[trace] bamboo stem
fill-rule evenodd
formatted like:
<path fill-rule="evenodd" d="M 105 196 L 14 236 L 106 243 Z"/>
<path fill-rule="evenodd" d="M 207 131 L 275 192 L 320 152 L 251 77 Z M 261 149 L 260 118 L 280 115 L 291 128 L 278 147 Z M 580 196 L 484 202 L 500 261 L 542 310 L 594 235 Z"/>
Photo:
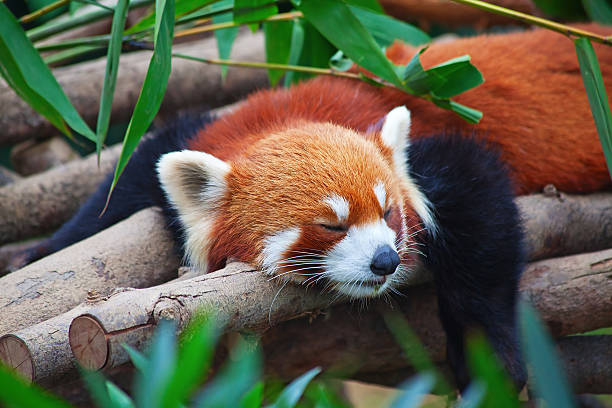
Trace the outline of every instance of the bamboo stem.
<path fill-rule="evenodd" d="M 604 36 L 545 19 L 485 2 L 478 0 L 451 0 L 453 2 L 466 5 L 507 17 L 552 30 L 568 36 L 585 37 L 597 42 L 609 45 L 612 45 L 612 36 Z"/>
<path fill-rule="evenodd" d="M 221 29 L 237 27 L 248 23 L 225 22 L 225 23 L 210 24 L 205 26 L 188 29 L 176 32 L 173 38 L 178 38 L 191 35 L 199 34 L 212 31 Z M 302 12 L 289 12 L 275 15 L 259 21 L 257 21 L 258 23 L 262 22 L 275 21 L 286 21 L 295 19 L 303 17 Z"/>
<path fill-rule="evenodd" d="M 68 4 L 72 0 L 59 0 L 55 2 L 41 8 L 20 18 L 19 21 L 21 23 L 27 23 L 32 21 L 48 13 L 64 6 Z"/>
<path fill-rule="evenodd" d="M 271 69 L 287 70 L 291 71 L 315 74 L 318 75 L 326 75 L 335 76 L 353 79 L 362 80 L 361 76 L 355 73 L 338 71 L 331 69 L 310 67 L 282 64 L 247 61 L 238 61 L 222 59 L 206 58 L 201 58 L 179 53 L 173 53 L 172 56 L 177 58 L 186 59 L 209 64 L 233 66 L 250 68 Z"/>

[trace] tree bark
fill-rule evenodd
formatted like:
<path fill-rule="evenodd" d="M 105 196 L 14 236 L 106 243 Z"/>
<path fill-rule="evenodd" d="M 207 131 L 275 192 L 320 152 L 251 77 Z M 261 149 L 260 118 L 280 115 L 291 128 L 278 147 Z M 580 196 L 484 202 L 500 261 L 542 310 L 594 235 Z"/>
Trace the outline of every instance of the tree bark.
<path fill-rule="evenodd" d="M 144 287 L 162 283 L 176 277 L 177 268 L 179 263 L 170 234 L 164 227 L 163 217 L 157 209 L 146 209 L 96 235 L 0 278 L 0 335 L 27 327 L 65 312 L 85 300 L 87 292 L 94 289 L 104 295 L 110 293 L 115 287 Z"/>
<path fill-rule="evenodd" d="M 28 176 L 45 171 L 62 164 L 67 163 L 79 157 L 78 152 L 77 154 L 62 136 L 56 136 L 42 141 L 30 140 L 20 143 L 12 148 L 10 158 L 13 169 L 19 174 L 23 176 Z"/>
<path fill-rule="evenodd" d="M 0 350 L 19 340 L 26 351 L 16 350 L 4 360 L 17 364 L 29 378 L 51 384 L 68 372 L 73 364 L 72 355 L 85 367 L 110 369 L 126 362 L 128 358 L 120 344 L 127 344 L 140 349 L 149 341 L 156 325 L 161 318 L 174 319 L 182 329 L 194 313 L 203 309 L 216 311 L 228 331 L 255 331 L 264 334 L 262 339 L 268 373 L 286 379 L 293 378 L 315 365 L 365 376 L 372 374 L 406 369 L 408 363 L 399 357 L 401 351 L 386 327 L 383 316 L 393 310 L 400 312 L 419 336 L 432 359 L 441 363 L 445 358 L 445 336 L 437 317 L 437 305 L 433 285 L 428 284 L 404 288 L 404 297 L 396 298 L 391 304 L 376 299 L 367 309 L 361 304 L 341 304 L 331 308 L 334 303 L 327 294 L 292 285 L 285 286 L 268 280 L 262 273 L 245 264 L 231 264 L 223 270 L 187 280 L 179 280 L 152 288 L 121 291 L 107 298 L 89 299 L 88 304 L 50 320 L 0 338 Z M 557 337 L 612 325 L 612 266 L 604 273 L 589 275 L 593 265 L 612 259 L 612 249 L 599 252 L 535 262 L 527 267 L 521 285 L 522 293 L 538 307 L 542 316 Z M 584 393 L 608 385 L 607 381 L 576 374 L 576 381 L 582 381 Z M 575 372 L 588 373 L 588 364 L 573 360 Z M 592 372 L 603 372 L 610 369 L 610 364 L 599 364 Z M 540 289 L 555 280 L 554 290 L 549 292 Z M 591 298 L 589 302 L 575 303 L 576 298 Z M 575 348 L 567 356 L 581 355 Z M 558 295 L 571 291 L 571 297 Z M 129 314 L 116 312 L 129 309 Z M 73 353 L 67 349 L 68 339 Z"/>
<path fill-rule="evenodd" d="M 99 167 L 95 153 L 82 160 L 76 160 L 67 164 L 37 175 L 25 178 L 0 188 L 0 244 L 21 240 L 51 232 L 68 220 L 113 168 L 122 146 L 115 146 L 102 152 Z"/>
<path fill-rule="evenodd" d="M 201 107 L 211 108 L 224 105 L 234 101 L 254 90 L 267 85 L 267 73 L 263 70 L 229 67 L 226 79 L 222 83 L 219 66 L 207 66 L 202 63 L 173 58 L 172 71 L 160 112 L 161 116 L 172 114 L 179 109 Z M 54 74 L 69 98 L 87 122 L 92 126 L 96 121 L 106 62 L 104 58 L 54 70 Z M 5 82 L 0 81 L 0 126 L 3 130 L 0 134 L 0 145 L 13 144 L 34 137 L 42 137 L 51 135 L 58 132 L 48 121 L 34 111 L 12 91 Z M 143 83 L 151 56 L 149 51 L 126 54 L 121 57 L 111 117 L 113 122 L 125 122 L 129 119 Z M 263 36 L 259 33 L 253 35 L 243 33 L 237 37 L 233 47 L 233 58 L 240 60 L 262 61 L 264 56 Z M 217 48 L 213 37 L 175 46 L 174 52 L 208 58 L 217 58 Z"/>
<path fill-rule="evenodd" d="M 83 159 L 76 160 L 38 175 L 22 179 L 5 187 L 0 187 L 0 245 L 41 235 L 51 232 L 68 220 L 78 209 L 81 205 L 97 188 L 106 175 L 112 171 L 121 151 L 121 146 L 115 145 L 102 152 L 99 167 L 95 152 Z M 211 110 L 211 115 L 219 117 L 236 108 L 239 102 L 219 108 Z M 0 276 L 2 273 L 2 252 L 0 248 Z"/>

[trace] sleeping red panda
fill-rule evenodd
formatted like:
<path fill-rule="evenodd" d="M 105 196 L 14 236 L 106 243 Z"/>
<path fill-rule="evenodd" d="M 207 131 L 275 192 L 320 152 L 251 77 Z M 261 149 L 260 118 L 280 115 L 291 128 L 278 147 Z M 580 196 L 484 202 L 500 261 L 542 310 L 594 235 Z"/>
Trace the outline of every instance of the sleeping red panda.
<path fill-rule="evenodd" d="M 69 222 L 27 256 L 32 260 L 58 250 L 151 205 L 161 206 L 188 262 L 210 272 L 223 267 L 229 257 L 253 264 L 268 274 L 300 283 L 320 283 L 349 297 L 367 297 L 397 291 L 402 279 L 423 265 L 433 272 L 442 323 L 447 333 L 447 355 L 461 389 L 470 381 L 464 361 L 464 335 L 472 326 L 483 329 L 518 386 L 525 382 L 525 372 L 518 352 L 515 313 L 517 287 L 525 257 L 520 220 L 513 200 L 514 194 L 535 192 L 550 183 L 567 192 L 594 191 L 611 185 L 584 91 L 572 43 L 558 34 L 536 29 L 524 33 L 477 37 L 433 46 L 422 55 L 425 66 L 468 52 L 488 82 L 456 98 L 459 102 L 484 111 L 483 123 L 474 127 L 422 100 L 395 91 L 345 79 L 319 77 L 291 88 L 256 92 L 236 111 L 213 122 L 207 115 L 181 118 L 143 143 L 129 163 L 102 219 L 98 217 L 110 184 L 111 176 Z M 612 76 L 612 50 L 597 47 L 604 79 Z M 397 62 L 406 62 L 413 50 L 396 43 L 387 53 Z"/>

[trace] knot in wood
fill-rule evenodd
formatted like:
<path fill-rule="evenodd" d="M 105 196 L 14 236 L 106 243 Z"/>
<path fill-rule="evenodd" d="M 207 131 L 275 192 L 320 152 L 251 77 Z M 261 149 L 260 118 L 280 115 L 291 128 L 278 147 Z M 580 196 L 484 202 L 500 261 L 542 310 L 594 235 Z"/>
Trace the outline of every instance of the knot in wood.
<path fill-rule="evenodd" d="M 96 303 L 102 300 L 102 296 L 101 295 L 98 291 L 94 289 L 91 289 L 87 291 L 86 302 L 90 304 L 95 303 Z"/>

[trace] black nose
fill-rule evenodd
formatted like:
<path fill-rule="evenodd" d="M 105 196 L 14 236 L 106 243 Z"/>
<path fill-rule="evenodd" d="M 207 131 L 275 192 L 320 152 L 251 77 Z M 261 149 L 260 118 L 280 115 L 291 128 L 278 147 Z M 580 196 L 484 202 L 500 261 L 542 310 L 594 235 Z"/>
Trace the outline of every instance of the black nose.
<path fill-rule="evenodd" d="M 396 251 L 388 245 L 384 245 L 377 248 L 373 256 L 370 268 L 374 274 L 382 276 L 392 274 L 400 263 L 400 258 Z"/>

